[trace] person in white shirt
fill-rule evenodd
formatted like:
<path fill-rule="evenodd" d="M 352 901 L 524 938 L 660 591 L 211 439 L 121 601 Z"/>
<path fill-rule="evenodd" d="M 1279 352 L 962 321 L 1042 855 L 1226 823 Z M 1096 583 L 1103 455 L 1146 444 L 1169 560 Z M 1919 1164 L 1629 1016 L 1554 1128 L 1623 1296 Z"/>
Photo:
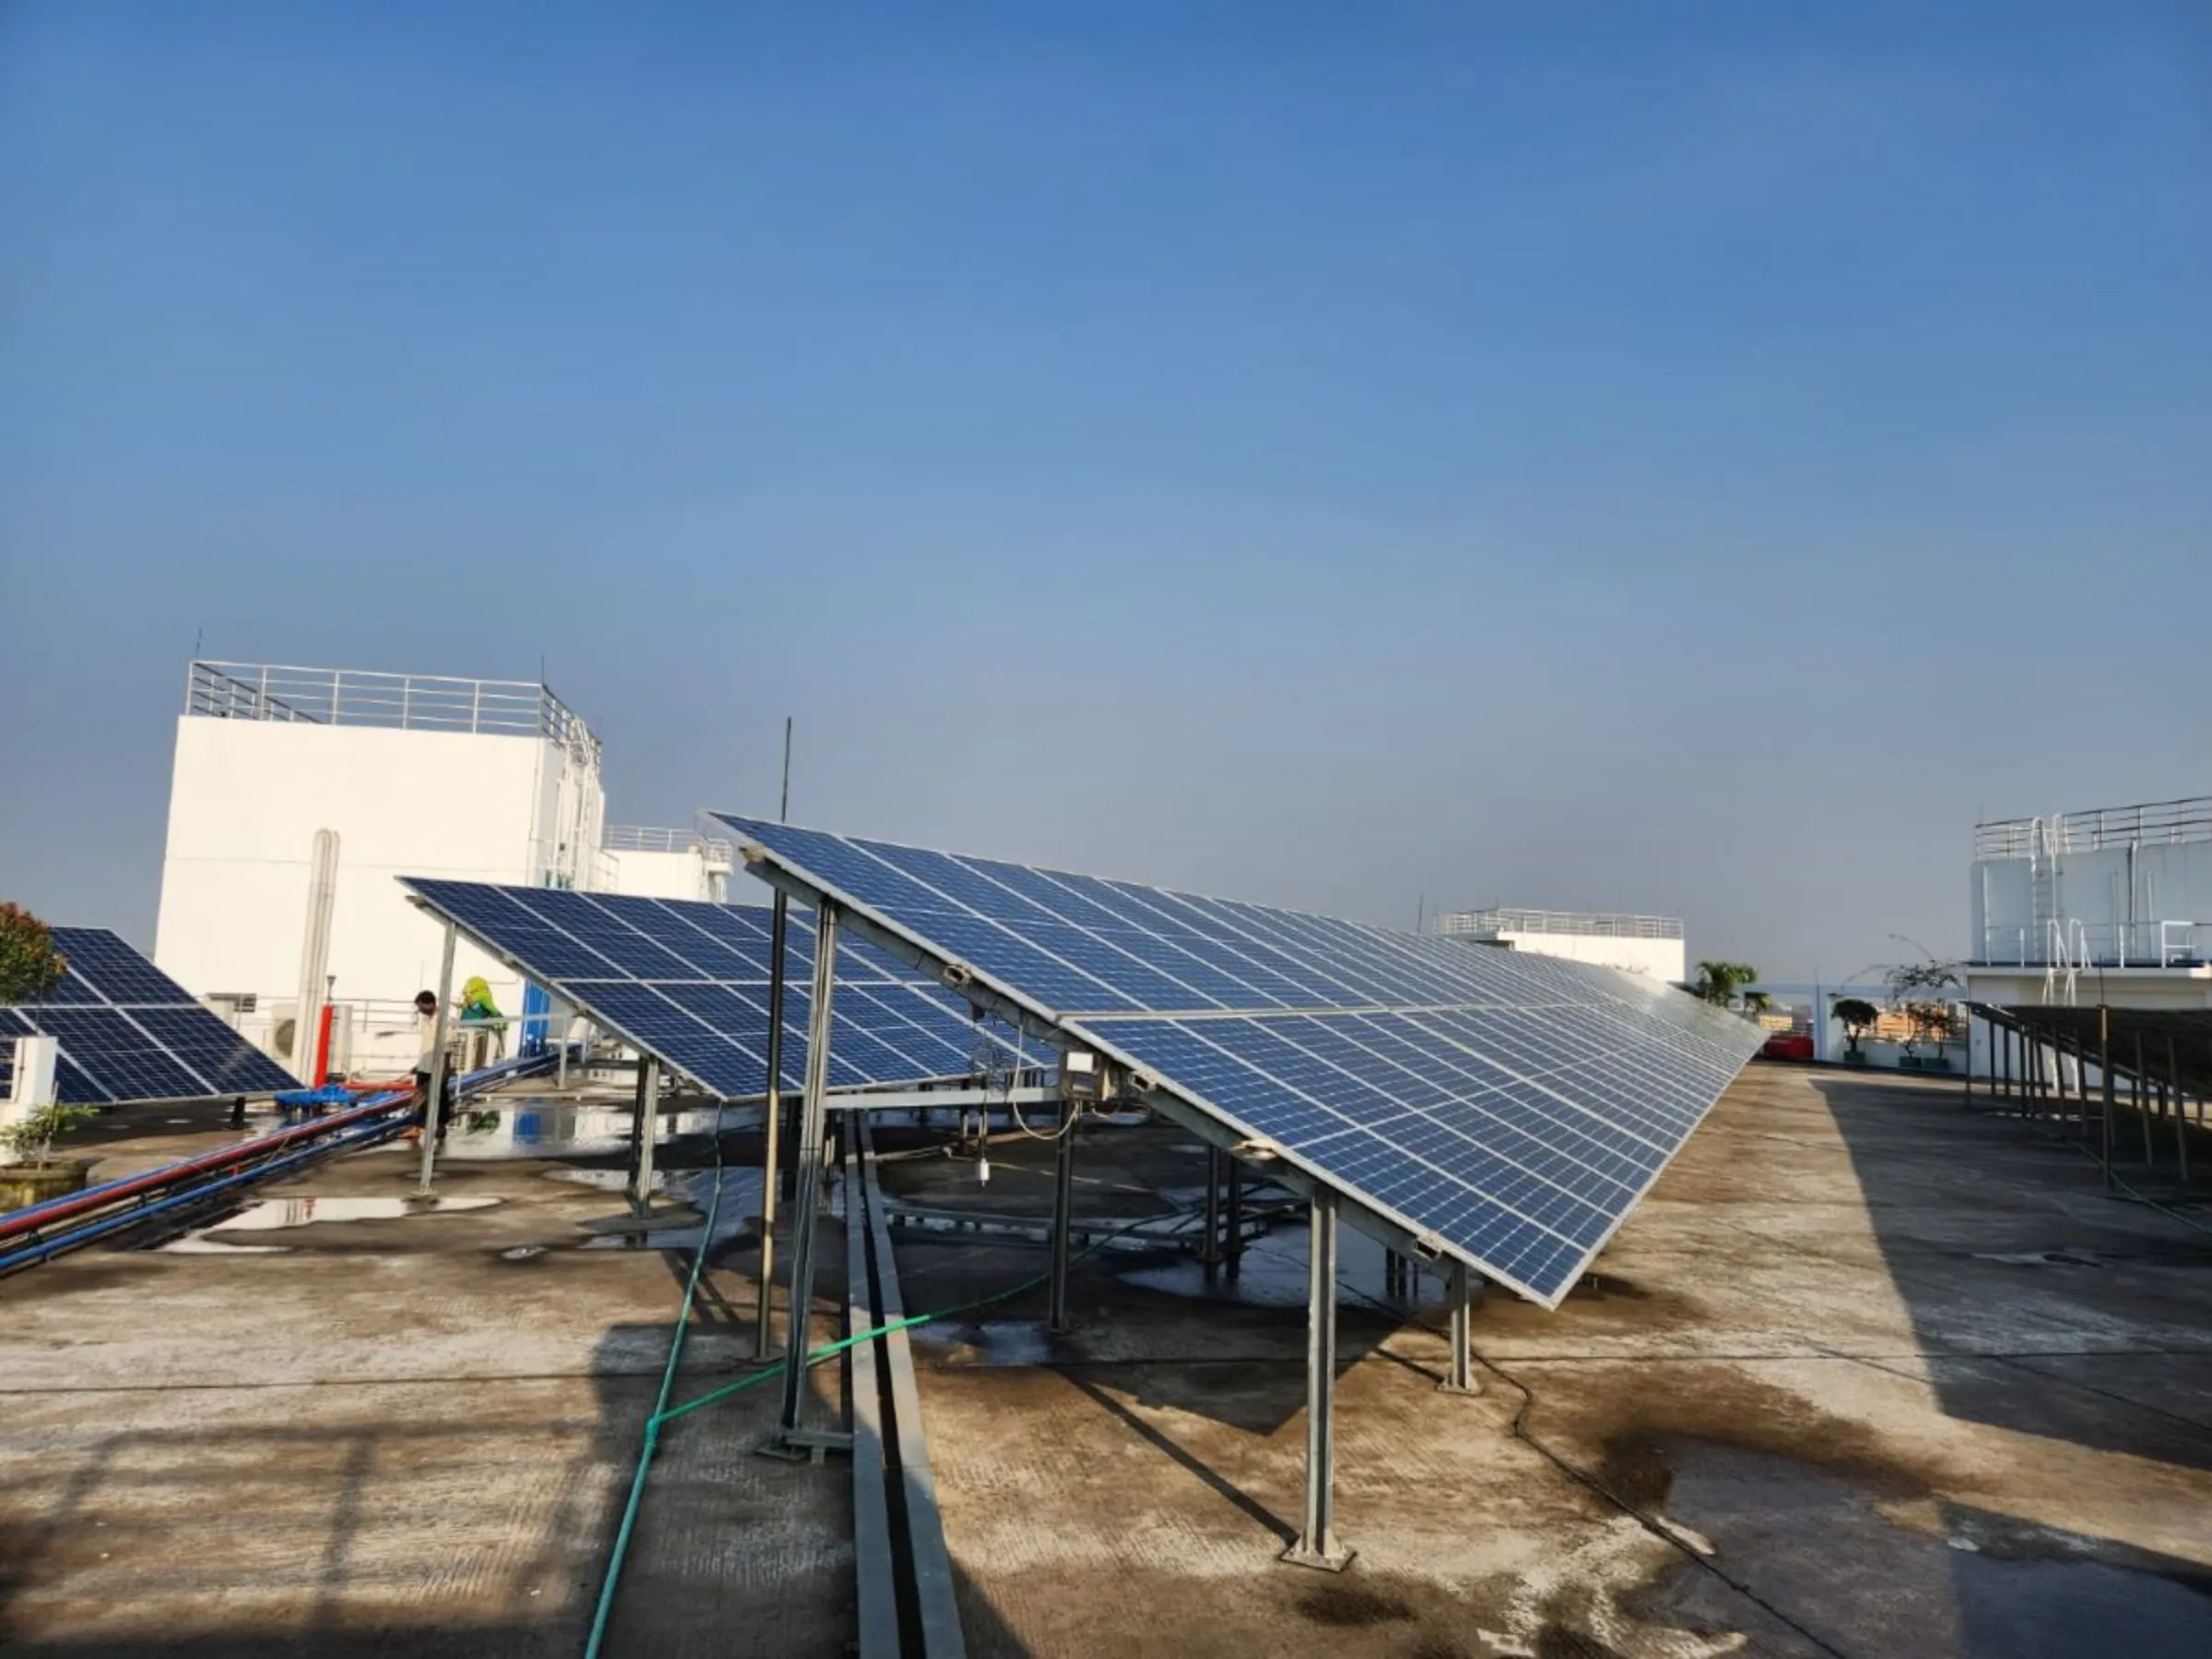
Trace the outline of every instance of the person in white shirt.
<path fill-rule="evenodd" d="M 417 1098 L 416 1119 L 418 1129 L 428 1122 L 428 1104 L 439 1051 L 439 1002 L 436 993 L 427 989 L 418 993 L 414 1003 L 420 1030 L 418 1057 L 415 1076 Z M 437 1126 L 437 1137 L 443 1140 L 452 1100 L 453 1078 L 449 1070 L 443 1091 L 444 1098 Z"/>

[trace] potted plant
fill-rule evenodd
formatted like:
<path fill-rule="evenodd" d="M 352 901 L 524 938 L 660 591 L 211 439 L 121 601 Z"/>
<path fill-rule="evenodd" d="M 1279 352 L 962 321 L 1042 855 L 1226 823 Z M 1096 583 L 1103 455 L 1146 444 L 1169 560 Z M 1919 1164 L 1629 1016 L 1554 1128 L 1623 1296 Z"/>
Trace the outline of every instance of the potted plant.
<path fill-rule="evenodd" d="M 90 1166 L 88 1160 L 59 1160 L 53 1157 L 53 1141 L 96 1112 L 88 1107 L 53 1103 L 41 1106 L 0 1129 L 0 1147 L 7 1156 L 0 1165 L 0 1208 L 12 1208 L 81 1189 Z M 34 1002 L 57 986 L 68 964 L 54 946 L 49 925 L 19 906 L 0 901 L 0 1006 Z"/>
<path fill-rule="evenodd" d="M 1959 985 L 1956 966 L 1932 959 L 1923 963 L 1900 965 L 1888 971 L 1885 978 L 1889 990 L 1891 1006 L 1906 1018 L 1908 1031 L 1900 1060 L 1900 1069 L 1947 1071 L 1951 1065 L 1942 1048 L 1953 1024 L 1948 1001 L 1931 994 Z M 1932 1041 L 1936 1052 L 1925 1057 L 1917 1053 L 1918 1043 Z"/>
<path fill-rule="evenodd" d="M 1859 997 L 1840 997 L 1831 1004 L 1831 1014 L 1843 1027 L 1848 1045 L 1842 1058 L 1845 1065 L 1865 1065 L 1865 1055 L 1860 1045 L 1862 1036 L 1879 1018 L 1879 1010 L 1870 1002 Z"/>
<path fill-rule="evenodd" d="M 92 1162 L 88 1159 L 56 1159 L 53 1149 L 56 1139 L 98 1114 L 96 1107 L 53 1102 L 37 1108 L 0 1131 L 0 1147 L 6 1147 L 9 1160 L 0 1163 L 0 1210 L 18 1208 L 83 1189 Z"/>

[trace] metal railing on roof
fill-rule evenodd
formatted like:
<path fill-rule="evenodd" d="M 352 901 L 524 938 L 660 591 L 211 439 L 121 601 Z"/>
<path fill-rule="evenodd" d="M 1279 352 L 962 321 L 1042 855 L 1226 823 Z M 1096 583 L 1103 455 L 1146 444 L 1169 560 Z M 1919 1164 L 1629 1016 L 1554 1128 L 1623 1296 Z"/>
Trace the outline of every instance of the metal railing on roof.
<path fill-rule="evenodd" d="M 1568 935 L 1674 940 L 1684 938 L 1684 924 L 1677 918 L 1611 912 L 1576 912 L 1496 907 L 1439 915 L 1433 925 L 1437 933 L 1490 935 L 1508 933 Z"/>
<path fill-rule="evenodd" d="M 726 840 L 704 836 L 695 830 L 642 826 L 610 826 L 603 833 L 603 846 L 607 852 L 678 853 L 700 851 L 726 864 L 734 854 L 733 843 Z"/>
<path fill-rule="evenodd" d="M 2037 853 L 2039 825 L 2044 836 L 2041 850 L 2057 853 L 2096 851 L 2135 844 L 2169 844 L 2212 840 L 2212 796 L 2199 796 L 2054 815 L 1984 821 L 1974 826 L 1974 857 L 1979 860 L 2028 859 Z"/>
<path fill-rule="evenodd" d="M 191 717 L 535 736 L 555 742 L 594 768 L 599 760 L 600 742 L 579 717 L 543 683 L 399 674 L 376 671 L 196 660 L 189 664 L 184 711 Z"/>

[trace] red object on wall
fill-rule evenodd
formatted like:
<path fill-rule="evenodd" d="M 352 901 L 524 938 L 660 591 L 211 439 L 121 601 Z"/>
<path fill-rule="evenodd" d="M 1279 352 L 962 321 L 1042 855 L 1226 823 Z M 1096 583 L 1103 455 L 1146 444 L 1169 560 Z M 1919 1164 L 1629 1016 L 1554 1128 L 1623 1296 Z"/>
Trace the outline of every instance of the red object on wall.
<path fill-rule="evenodd" d="M 1815 1058 L 1815 1044 L 1810 1035 L 1793 1032 L 1778 1032 L 1767 1039 L 1760 1051 L 1761 1058 L 1809 1062 Z"/>

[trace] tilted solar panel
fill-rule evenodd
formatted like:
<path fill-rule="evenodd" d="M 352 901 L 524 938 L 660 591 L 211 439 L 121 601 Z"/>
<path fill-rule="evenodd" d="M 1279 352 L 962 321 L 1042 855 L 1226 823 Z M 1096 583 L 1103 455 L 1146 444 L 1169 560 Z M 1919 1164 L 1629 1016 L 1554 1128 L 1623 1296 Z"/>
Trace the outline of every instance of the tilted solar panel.
<path fill-rule="evenodd" d="M 64 1103 L 92 1104 L 142 1100 L 235 1098 L 298 1088 L 300 1083 L 118 936 L 107 929 L 54 926 L 53 942 L 69 964 L 61 982 L 43 1000 L 0 1010 L 0 1090 L 12 1082 L 14 1037 L 42 1033 L 59 1041 L 55 1094 Z"/>
<path fill-rule="evenodd" d="M 1351 1200 L 1546 1305 L 1556 1305 L 1763 1039 L 1749 1024 L 1671 989 L 1611 970 L 1250 904 L 715 815 L 758 853 L 940 960 L 958 964 L 1032 1014 L 1156 1078 L 1171 1092 L 1283 1155 Z"/>
<path fill-rule="evenodd" d="M 404 877 L 402 884 L 472 939 L 622 1037 L 725 1099 L 750 1099 L 766 1093 L 771 912 L 764 908 Z M 855 940 L 846 939 L 838 949 L 830 1081 L 838 1088 L 959 1077 L 975 1072 L 982 1038 L 963 999 Z M 812 917 L 794 909 L 787 924 L 783 1088 L 795 1090 L 804 1085 L 814 949 Z M 989 1041 L 1003 1050 L 1016 1042 L 1012 1032 L 986 1021 Z"/>

